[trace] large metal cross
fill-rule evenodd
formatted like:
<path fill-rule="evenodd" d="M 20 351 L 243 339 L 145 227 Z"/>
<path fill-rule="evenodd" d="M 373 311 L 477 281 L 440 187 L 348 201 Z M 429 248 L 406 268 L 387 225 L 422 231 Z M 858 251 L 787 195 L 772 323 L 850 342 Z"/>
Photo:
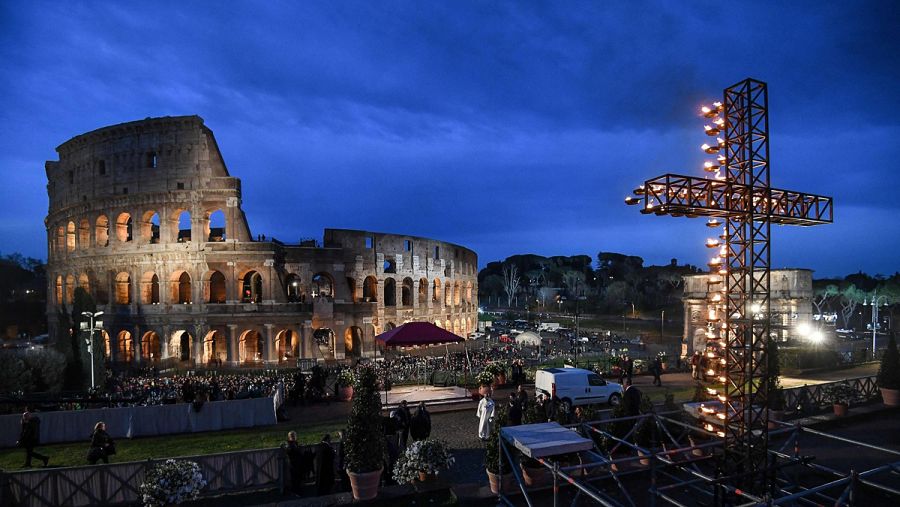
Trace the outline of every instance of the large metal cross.
<path fill-rule="evenodd" d="M 725 223 L 724 246 L 720 259 L 711 261 L 710 290 L 713 284 L 725 282 L 718 298 L 721 312 L 709 316 L 711 330 L 715 321 L 715 335 L 722 345 L 721 389 L 716 393 L 723 405 L 724 418 L 722 431 L 714 432 L 724 439 L 724 471 L 753 489 L 765 484 L 768 440 L 767 419 L 766 345 L 770 334 L 771 321 L 770 296 L 770 224 L 810 226 L 832 222 L 832 198 L 770 187 L 769 174 L 769 147 L 767 86 L 763 82 L 748 78 L 724 90 L 724 102 L 704 111 L 710 117 L 722 114 L 707 130 L 724 131 L 724 139 L 718 146 L 706 148 L 708 153 L 724 152 L 715 163 L 707 163 L 707 169 L 724 171 L 724 178 L 711 179 L 671 174 L 667 174 L 645 181 L 626 202 L 630 204 L 642 204 L 641 212 L 647 214 L 695 217 L 710 217 L 707 225 L 715 227 Z"/>

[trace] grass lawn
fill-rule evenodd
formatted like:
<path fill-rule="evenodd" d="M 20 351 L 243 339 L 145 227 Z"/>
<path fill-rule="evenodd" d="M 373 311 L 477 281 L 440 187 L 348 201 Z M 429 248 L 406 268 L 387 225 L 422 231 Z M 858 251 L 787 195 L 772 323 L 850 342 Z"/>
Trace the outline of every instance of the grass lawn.
<path fill-rule="evenodd" d="M 298 433 L 298 440 L 302 443 L 318 443 L 325 432 L 335 433 L 345 425 L 344 421 L 318 424 L 310 424 L 294 427 L 284 425 L 241 430 L 173 435 L 132 439 L 116 439 L 117 454 L 111 458 L 112 462 L 138 461 L 147 459 L 210 454 L 234 451 L 277 447 L 286 440 L 286 432 L 292 429 Z M 47 445 L 38 446 L 37 451 L 42 454 L 50 455 L 50 466 L 71 466 L 88 465 L 86 458 L 89 440 L 85 438 L 85 442 Z M 0 469 L 11 471 L 19 470 L 24 462 L 24 449 L 5 449 L 0 451 Z"/>

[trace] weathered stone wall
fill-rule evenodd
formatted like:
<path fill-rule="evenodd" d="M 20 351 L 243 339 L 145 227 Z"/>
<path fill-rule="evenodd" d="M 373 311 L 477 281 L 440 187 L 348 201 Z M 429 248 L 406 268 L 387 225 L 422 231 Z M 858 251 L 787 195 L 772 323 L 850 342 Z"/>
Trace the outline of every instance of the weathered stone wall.
<path fill-rule="evenodd" d="M 254 239 L 241 207 L 241 181 L 228 173 L 211 131 L 195 116 L 148 119 L 104 128 L 72 138 L 57 149 L 61 160 L 46 162 L 50 209 L 45 221 L 48 236 L 49 326 L 54 335 L 63 324 L 57 314 L 70 311 L 75 287 L 87 289 L 104 312 L 104 339 L 111 358 L 117 361 L 147 361 L 171 358 L 202 363 L 218 360 L 234 363 L 278 362 L 291 358 L 374 356 L 376 334 L 408 321 L 430 321 L 464 336 L 477 327 L 477 254 L 457 245 L 419 237 L 347 230 L 326 229 L 322 248 Z"/>
<path fill-rule="evenodd" d="M 771 333 L 782 341 L 796 337 L 797 327 L 801 324 L 812 324 L 812 271 L 807 269 L 777 269 L 770 272 L 770 282 L 772 321 Z M 702 351 L 705 347 L 706 316 L 708 310 L 707 299 L 708 281 L 710 274 L 696 274 L 684 276 L 684 292 L 683 299 L 685 320 L 682 348 L 682 356 L 689 356 L 696 350 Z"/>

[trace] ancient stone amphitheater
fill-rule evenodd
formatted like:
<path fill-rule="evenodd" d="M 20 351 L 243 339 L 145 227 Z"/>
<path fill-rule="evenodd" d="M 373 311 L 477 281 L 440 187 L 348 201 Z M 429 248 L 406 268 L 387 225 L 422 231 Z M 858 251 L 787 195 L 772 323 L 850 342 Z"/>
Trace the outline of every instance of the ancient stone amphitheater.
<path fill-rule="evenodd" d="M 111 362 L 172 362 L 246 364 L 270 364 L 302 358 L 336 359 L 375 356 L 375 335 L 408 321 L 429 321 L 465 337 L 475 329 L 477 317 L 477 255 L 459 245 L 418 237 L 351 230 L 325 229 L 323 242 L 311 241 L 289 244 L 252 234 L 241 204 L 241 181 L 229 174 L 212 132 L 198 116 L 156 118 L 110 126 L 74 137 L 58 147 L 59 161 L 47 161 L 49 212 L 45 221 L 48 237 L 48 315 L 51 337 L 65 329 L 77 286 L 89 291 L 103 315 L 103 343 Z"/>

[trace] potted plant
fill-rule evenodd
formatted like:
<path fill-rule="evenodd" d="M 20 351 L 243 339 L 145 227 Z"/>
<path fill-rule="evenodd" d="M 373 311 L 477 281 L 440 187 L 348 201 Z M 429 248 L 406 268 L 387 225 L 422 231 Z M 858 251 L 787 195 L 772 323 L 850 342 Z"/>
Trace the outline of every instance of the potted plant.
<path fill-rule="evenodd" d="M 780 383 L 780 358 L 778 342 L 770 337 L 767 342 L 767 399 L 766 397 L 768 422 L 767 424 L 769 429 L 778 429 L 778 424 L 774 421 L 782 421 L 784 417 L 785 403 L 783 389 Z"/>
<path fill-rule="evenodd" d="M 354 389 L 355 393 L 343 443 L 346 467 L 354 498 L 358 500 L 367 500 L 377 497 L 380 478 L 383 468 L 383 457 L 386 451 L 381 418 L 382 406 L 376 387 L 377 383 L 374 367 L 362 367 L 358 373 Z"/>
<path fill-rule="evenodd" d="M 512 472 L 507 469 L 501 477 L 500 472 L 500 461 L 501 457 L 500 442 L 500 429 L 507 424 L 507 413 L 505 407 L 499 406 L 496 409 L 495 416 L 490 435 L 485 448 L 485 466 L 489 481 L 491 491 L 496 494 L 500 492 L 501 482 L 504 492 L 512 491 Z"/>
<path fill-rule="evenodd" d="M 338 399 L 341 401 L 350 401 L 353 396 L 353 386 L 355 379 L 354 371 L 350 369 L 344 369 L 339 372 L 336 381 L 336 385 L 338 392 Z"/>
<path fill-rule="evenodd" d="M 529 487 L 539 487 L 549 483 L 552 472 L 544 465 L 535 459 L 522 455 L 520 461 L 520 467 L 525 485 Z"/>
<path fill-rule="evenodd" d="M 495 375 L 486 368 L 476 376 L 476 382 L 479 386 L 479 394 L 482 396 L 486 395 L 488 391 L 491 387 L 495 380 Z"/>
<path fill-rule="evenodd" d="M 393 477 L 399 484 L 410 484 L 417 480 L 424 481 L 439 474 L 441 470 L 449 469 L 455 462 L 454 457 L 450 454 L 448 445 L 444 441 L 437 439 L 425 439 L 427 440 L 413 442 L 400 456 L 393 469 Z"/>
<path fill-rule="evenodd" d="M 900 405 L 900 356 L 893 333 L 889 339 L 888 345 L 882 358 L 876 380 L 881 392 L 884 404 L 890 407 L 894 407 Z"/>
<path fill-rule="evenodd" d="M 144 480 L 140 486 L 140 490 L 144 507 L 160 507 L 179 504 L 186 501 L 198 498 L 200 492 L 207 484 L 197 463 L 185 460 L 169 459 L 161 463 L 156 464 L 146 475 Z"/>
<path fill-rule="evenodd" d="M 855 393 L 852 387 L 845 381 L 828 385 L 824 388 L 823 393 L 833 404 L 834 414 L 839 417 L 847 416 L 847 414 L 850 401 L 855 397 Z"/>
<path fill-rule="evenodd" d="M 497 386 L 506 384 L 506 371 L 504 366 L 498 362 L 492 362 L 487 364 L 484 370 L 491 373 L 494 377 L 494 381 Z"/>

